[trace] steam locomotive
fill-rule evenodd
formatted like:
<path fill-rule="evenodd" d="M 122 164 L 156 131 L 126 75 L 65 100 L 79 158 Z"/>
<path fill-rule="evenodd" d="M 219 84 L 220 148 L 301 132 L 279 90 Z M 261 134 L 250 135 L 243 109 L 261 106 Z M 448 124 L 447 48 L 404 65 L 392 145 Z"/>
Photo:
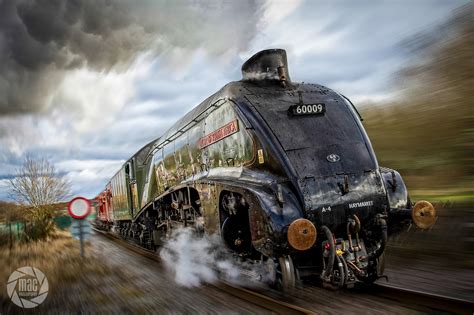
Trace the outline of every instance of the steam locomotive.
<path fill-rule="evenodd" d="M 324 284 L 335 287 L 351 287 L 357 281 L 373 282 L 382 274 L 384 250 L 388 235 L 413 222 L 421 229 L 431 228 L 436 219 L 436 210 L 428 201 L 411 202 L 405 185 L 398 171 L 379 166 L 357 110 L 348 98 L 321 85 L 291 82 L 288 70 L 286 51 L 278 49 L 260 51 L 242 65 L 243 80 L 229 83 L 208 98 L 177 122 L 161 137 L 149 143 L 128 159 L 97 197 L 97 227 L 112 231 L 149 249 L 156 249 L 173 230 L 182 227 L 193 227 L 200 232 L 220 235 L 224 243 L 236 257 L 260 266 L 266 280 L 283 288 L 292 288 L 299 279 L 309 276 L 319 277 Z"/>

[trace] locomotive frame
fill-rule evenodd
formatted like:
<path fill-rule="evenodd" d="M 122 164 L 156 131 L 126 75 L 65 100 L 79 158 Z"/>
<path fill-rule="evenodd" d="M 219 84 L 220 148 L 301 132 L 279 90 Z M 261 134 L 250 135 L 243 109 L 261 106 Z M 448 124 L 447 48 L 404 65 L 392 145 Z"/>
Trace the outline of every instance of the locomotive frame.
<path fill-rule="evenodd" d="M 314 84 L 294 83 L 290 80 L 285 50 L 271 49 L 257 53 L 242 65 L 243 79 L 226 85 L 195 108 L 175 124 L 161 137 L 144 146 L 123 165 L 97 197 L 97 227 L 113 231 L 150 249 L 157 249 L 175 228 L 192 226 L 199 232 L 221 235 L 223 242 L 239 258 L 261 264 L 264 278 L 284 288 L 292 288 L 301 277 L 317 275 L 324 284 L 337 287 L 350 287 L 357 281 L 373 282 L 382 275 L 382 258 L 388 234 L 396 232 L 405 224 L 412 221 L 421 228 L 430 228 L 436 220 L 436 211 L 429 202 L 421 201 L 413 206 L 400 174 L 394 170 L 378 166 L 377 160 L 356 108 L 346 97 L 325 87 Z"/>

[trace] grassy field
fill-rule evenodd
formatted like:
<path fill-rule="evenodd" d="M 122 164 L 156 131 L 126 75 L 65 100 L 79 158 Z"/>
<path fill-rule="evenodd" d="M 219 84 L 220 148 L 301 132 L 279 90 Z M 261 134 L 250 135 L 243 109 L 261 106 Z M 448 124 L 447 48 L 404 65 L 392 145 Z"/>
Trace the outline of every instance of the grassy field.
<path fill-rule="evenodd" d="M 67 232 L 59 231 L 47 240 L 43 241 L 25 243 L 19 242 L 15 243 L 11 250 L 7 247 L 0 248 L 0 264 L 2 267 L 0 270 L 0 285 L 5 288 L 9 275 L 19 267 L 30 266 L 40 269 L 46 276 L 48 280 L 50 290 L 46 302 L 56 295 L 61 287 L 73 286 L 83 280 L 84 274 L 90 274 L 103 276 L 110 272 L 107 268 L 98 263 L 92 258 L 84 260 L 80 258 L 78 242 L 72 239 Z M 0 290 L 0 300 L 3 301 L 2 310 L 8 307 L 17 308 L 10 301 L 5 290 Z"/>
<path fill-rule="evenodd" d="M 0 288 L 0 310 L 9 313 L 23 312 L 23 310 L 12 303 L 5 289 L 8 278 L 13 271 L 20 267 L 27 266 L 38 268 L 46 275 L 49 285 L 48 296 L 44 303 L 31 310 L 37 312 L 76 312 L 81 310 L 86 311 L 115 311 L 117 306 L 117 301 L 122 301 L 122 306 L 130 296 L 136 296 L 141 294 L 140 289 L 133 284 L 122 278 L 120 274 L 99 260 L 91 250 L 91 245 L 86 243 L 86 258 L 81 260 L 79 242 L 70 237 L 69 232 L 61 231 L 56 231 L 54 235 L 47 240 L 27 243 L 16 243 L 10 251 L 8 247 L 0 247 Z"/>

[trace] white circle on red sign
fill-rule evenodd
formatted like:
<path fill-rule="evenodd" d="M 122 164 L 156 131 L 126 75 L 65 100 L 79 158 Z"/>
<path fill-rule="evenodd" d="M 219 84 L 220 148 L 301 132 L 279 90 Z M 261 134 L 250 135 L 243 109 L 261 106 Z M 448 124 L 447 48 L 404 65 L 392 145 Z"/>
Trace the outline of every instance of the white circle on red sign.
<path fill-rule="evenodd" d="M 89 200 L 83 197 L 76 197 L 69 202 L 68 207 L 68 211 L 71 216 L 76 219 L 83 219 L 87 217 L 90 213 L 91 209 L 91 204 Z"/>

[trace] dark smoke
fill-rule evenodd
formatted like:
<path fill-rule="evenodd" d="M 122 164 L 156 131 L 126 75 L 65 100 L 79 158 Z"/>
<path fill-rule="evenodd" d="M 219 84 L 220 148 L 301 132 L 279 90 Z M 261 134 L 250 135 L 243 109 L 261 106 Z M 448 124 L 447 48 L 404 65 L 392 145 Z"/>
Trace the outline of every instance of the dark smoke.
<path fill-rule="evenodd" d="M 222 3 L 190 0 L 184 1 L 65 0 L 0 0 L 0 115 L 47 111 L 53 93 L 66 73 L 71 70 L 84 67 L 97 71 L 125 71 L 138 54 L 148 50 L 157 55 L 175 48 L 190 50 L 202 47 L 213 54 L 222 54 L 229 51 L 237 52 L 244 49 L 255 33 L 262 9 L 252 1 L 227 1 Z"/>

